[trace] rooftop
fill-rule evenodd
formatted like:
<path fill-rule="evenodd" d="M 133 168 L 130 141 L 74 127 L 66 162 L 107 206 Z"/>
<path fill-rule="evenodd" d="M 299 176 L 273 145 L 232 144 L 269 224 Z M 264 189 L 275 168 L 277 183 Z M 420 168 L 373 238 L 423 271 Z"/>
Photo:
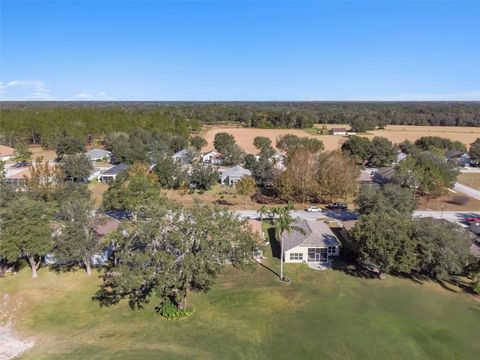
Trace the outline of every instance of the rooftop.
<path fill-rule="evenodd" d="M 106 157 L 111 155 L 111 152 L 103 149 L 97 148 L 93 148 L 85 153 L 86 156 L 90 158 L 96 159 Z"/>
<path fill-rule="evenodd" d="M 0 146 L 0 156 L 6 156 L 13 155 L 15 149 L 7 146 L 1 145 Z"/>
<path fill-rule="evenodd" d="M 339 246 L 341 245 L 339 241 L 326 223 L 317 221 L 307 220 L 297 220 L 293 226 L 300 229 L 303 229 L 303 233 L 298 230 L 294 230 L 289 233 L 285 231 L 281 234 L 284 242 L 284 252 L 298 246 L 305 247 L 318 247 Z"/>
<path fill-rule="evenodd" d="M 129 166 L 126 164 L 121 163 L 105 171 L 102 175 L 117 175 L 121 172 L 128 169 Z"/>
<path fill-rule="evenodd" d="M 225 169 L 222 173 L 222 177 L 233 176 L 251 176 L 252 174 L 250 170 L 246 169 L 239 165 L 236 165 L 236 166 L 228 168 Z"/>

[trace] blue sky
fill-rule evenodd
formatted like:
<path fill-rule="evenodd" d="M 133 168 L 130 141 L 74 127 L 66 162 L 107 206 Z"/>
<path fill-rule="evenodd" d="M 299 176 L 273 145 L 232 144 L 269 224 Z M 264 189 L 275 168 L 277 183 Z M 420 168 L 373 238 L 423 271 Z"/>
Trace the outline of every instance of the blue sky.
<path fill-rule="evenodd" d="M 303 100 L 436 100 L 480 100 L 480 1 L 464 2 L 380 2 L 357 1 L 353 2 L 232 2 L 159 2 L 32 1 L 28 2 L 0 0 L 0 98 L 4 100 Z"/>

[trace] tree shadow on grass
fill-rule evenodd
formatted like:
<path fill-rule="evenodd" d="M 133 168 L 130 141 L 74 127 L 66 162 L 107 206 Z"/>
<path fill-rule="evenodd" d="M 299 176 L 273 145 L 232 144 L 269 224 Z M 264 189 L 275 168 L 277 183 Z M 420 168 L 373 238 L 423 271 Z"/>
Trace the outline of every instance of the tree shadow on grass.
<path fill-rule="evenodd" d="M 276 272 L 276 271 L 260 262 L 261 261 L 257 261 L 257 262 L 260 266 L 274 274 L 275 276 L 280 277 L 280 274 Z"/>
<path fill-rule="evenodd" d="M 270 245 L 272 253 L 272 256 L 277 258 L 280 259 L 281 255 L 281 247 L 279 241 L 277 241 L 275 234 L 275 229 L 272 227 L 267 230 L 268 238 Z"/>

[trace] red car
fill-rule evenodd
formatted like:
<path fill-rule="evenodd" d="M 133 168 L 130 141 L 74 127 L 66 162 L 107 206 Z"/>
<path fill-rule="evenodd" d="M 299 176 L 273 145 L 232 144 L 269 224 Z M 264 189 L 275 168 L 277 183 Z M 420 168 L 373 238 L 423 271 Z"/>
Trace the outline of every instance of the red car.
<path fill-rule="evenodd" d="M 472 217 L 467 218 L 466 220 L 468 223 L 473 222 L 479 222 L 480 224 L 480 218 Z"/>

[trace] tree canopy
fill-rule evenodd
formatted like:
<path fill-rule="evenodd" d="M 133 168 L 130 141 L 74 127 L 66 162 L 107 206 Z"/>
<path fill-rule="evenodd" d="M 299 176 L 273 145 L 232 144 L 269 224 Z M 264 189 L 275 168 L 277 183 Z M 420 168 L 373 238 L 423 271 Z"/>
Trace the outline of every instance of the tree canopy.
<path fill-rule="evenodd" d="M 104 305 L 116 304 L 122 299 L 127 298 L 132 308 L 140 307 L 152 297 L 157 297 L 160 303 L 159 308 L 164 304 L 173 303 L 178 309 L 186 309 L 188 292 L 208 291 L 227 263 L 243 268 L 250 268 L 254 262 L 253 256 L 258 240 L 245 222 L 226 210 L 214 209 L 197 204 L 192 208 L 174 207 L 170 208 L 153 204 L 144 210 L 136 222 L 126 223 L 126 227 L 115 234 L 116 256 L 119 260 L 116 264 L 112 263 L 103 277 L 103 282 L 96 298 Z"/>

